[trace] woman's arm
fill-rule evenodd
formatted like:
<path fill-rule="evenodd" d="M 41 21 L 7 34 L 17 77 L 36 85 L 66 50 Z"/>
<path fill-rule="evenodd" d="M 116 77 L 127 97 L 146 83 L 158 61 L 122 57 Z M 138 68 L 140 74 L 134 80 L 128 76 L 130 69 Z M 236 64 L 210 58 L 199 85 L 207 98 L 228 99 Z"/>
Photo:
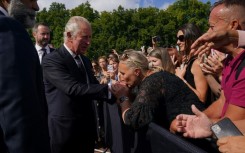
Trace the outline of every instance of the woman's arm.
<path fill-rule="evenodd" d="M 219 82 L 215 79 L 213 75 L 208 74 L 204 76 L 206 77 L 206 79 L 211 90 L 215 95 L 217 97 L 219 97 L 221 93 L 221 86 Z"/>
<path fill-rule="evenodd" d="M 208 89 L 208 84 L 206 79 L 199 65 L 200 65 L 199 61 L 200 60 L 196 59 L 193 64 L 191 70 L 192 74 L 193 73 L 195 85 L 196 87 L 196 89 L 194 89 L 194 88 L 190 86 L 192 85 L 186 84 L 190 87 L 189 88 L 193 90 L 198 97 L 200 101 L 205 102 L 206 100 L 207 93 Z"/>

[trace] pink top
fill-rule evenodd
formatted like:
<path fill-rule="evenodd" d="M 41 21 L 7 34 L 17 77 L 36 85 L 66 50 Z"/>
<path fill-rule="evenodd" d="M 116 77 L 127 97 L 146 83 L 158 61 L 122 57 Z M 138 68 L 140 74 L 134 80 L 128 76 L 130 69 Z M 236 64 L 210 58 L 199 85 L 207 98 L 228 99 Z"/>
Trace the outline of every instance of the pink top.
<path fill-rule="evenodd" d="M 245 31 L 240 30 L 236 30 L 238 31 L 238 37 L 239 35 L 238 42 L 238 47 L 244 47 L 245 45 Z"/>
<path fill-rule="evenodd" d="M 241 62 L 245 57 L 245 49 L 244 51 L 234 58 L 233 57 L 229 55 L 226 60 L 224 64 L 224 68 L 222 73 L 222 77 L 221 86 L 224 92 L 224 95 L 226 100 L 223 108 L 221 117 L 223 117 L 225 115 L 228 105 L 230 104 L 242 107 L 245 107 L 245 67 L 242 71 L 236 81 L 235 77 L 236 73 L 238 67 Z"/>

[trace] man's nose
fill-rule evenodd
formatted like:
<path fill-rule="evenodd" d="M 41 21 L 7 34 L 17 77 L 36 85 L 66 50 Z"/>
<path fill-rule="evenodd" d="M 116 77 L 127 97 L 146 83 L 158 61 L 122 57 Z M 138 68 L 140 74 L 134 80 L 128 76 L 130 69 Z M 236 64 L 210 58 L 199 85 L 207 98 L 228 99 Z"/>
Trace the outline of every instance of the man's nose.
<path fill-rule="evenodd" d="M 38 6 L 37 0 L 35 1 L 33 1 L 32 8 L 33 10 L 38 11 L 39 11 L 39 4 Z"/>

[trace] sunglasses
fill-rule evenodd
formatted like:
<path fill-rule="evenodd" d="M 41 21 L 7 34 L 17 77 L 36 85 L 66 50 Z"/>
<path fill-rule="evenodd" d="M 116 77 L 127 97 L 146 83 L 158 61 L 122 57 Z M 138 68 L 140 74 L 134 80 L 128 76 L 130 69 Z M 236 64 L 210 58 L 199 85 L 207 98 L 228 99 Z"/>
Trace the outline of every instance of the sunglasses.
<path fill-rule="evenodd" d="M 178 40 L 182 42 L 186 39 L 185 38 L 184 35 L 180 35 L 177 37 L 177 41 Z"/>

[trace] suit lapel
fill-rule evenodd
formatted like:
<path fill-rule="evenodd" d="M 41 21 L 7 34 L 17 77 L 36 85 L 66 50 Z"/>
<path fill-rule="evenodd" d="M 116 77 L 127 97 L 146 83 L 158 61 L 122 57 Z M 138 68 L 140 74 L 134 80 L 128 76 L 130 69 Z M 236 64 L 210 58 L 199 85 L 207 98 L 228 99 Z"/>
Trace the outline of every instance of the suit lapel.
<path fill-rule="evenodd" d="M 87 83 L 86 78 L 86 73 L 81 71 L 78 67 L 75 61 L 72 56 L 66 49 L 63 45 L 59 50 L 63 57 L 65 61 L 65 62 L 72 74 L 74 74 L 74 76 L 78 78 L 78 80 L 83 82 L 86 83 Z M 81 57 L 83 61 L 84 67 L 86 70 L 88 78 L 90 83 L 98 83 L 98 82 L 92 73 L 92 67 L 89 59 L 83 55 L 80 55 L 80 57 Z"/>
<path fill-rule="evenodd" d="M 54 51 L 55 49 L 54 48 L 50 48 L 49 46 L 50 53 Z"/>
<path fill-rule="evenodd" d="M 83 55 L 80 55 L 83 61 L 85 69 L 86 69 L 87 75 L 89 79 L 90 83 L 94 83 L 93 80 L 92 76 L 93 76 L 91 69 L 92 69 L 90 65 L 90 61 Z"/>
<path fill-rule="evenodd" d="M 72 56 L 66 49 L 63 45 L 60 49 L 60 53 L 61 53 L 64 59 L 65 63 L 67 66 L 69 70 L 72 74 L 73 75 L 80 81 L 86 82 L 86 77 L 85 73 L 83 74 L 81 70 L 78 67 L 75 61 Z"/>
<path fill-rule="evenodd" d="M 5 15 L 0 9 L 0 16 L 5 16 Z M 0 7 L 1 7 L 1 6 L 0 5 Z"/>

